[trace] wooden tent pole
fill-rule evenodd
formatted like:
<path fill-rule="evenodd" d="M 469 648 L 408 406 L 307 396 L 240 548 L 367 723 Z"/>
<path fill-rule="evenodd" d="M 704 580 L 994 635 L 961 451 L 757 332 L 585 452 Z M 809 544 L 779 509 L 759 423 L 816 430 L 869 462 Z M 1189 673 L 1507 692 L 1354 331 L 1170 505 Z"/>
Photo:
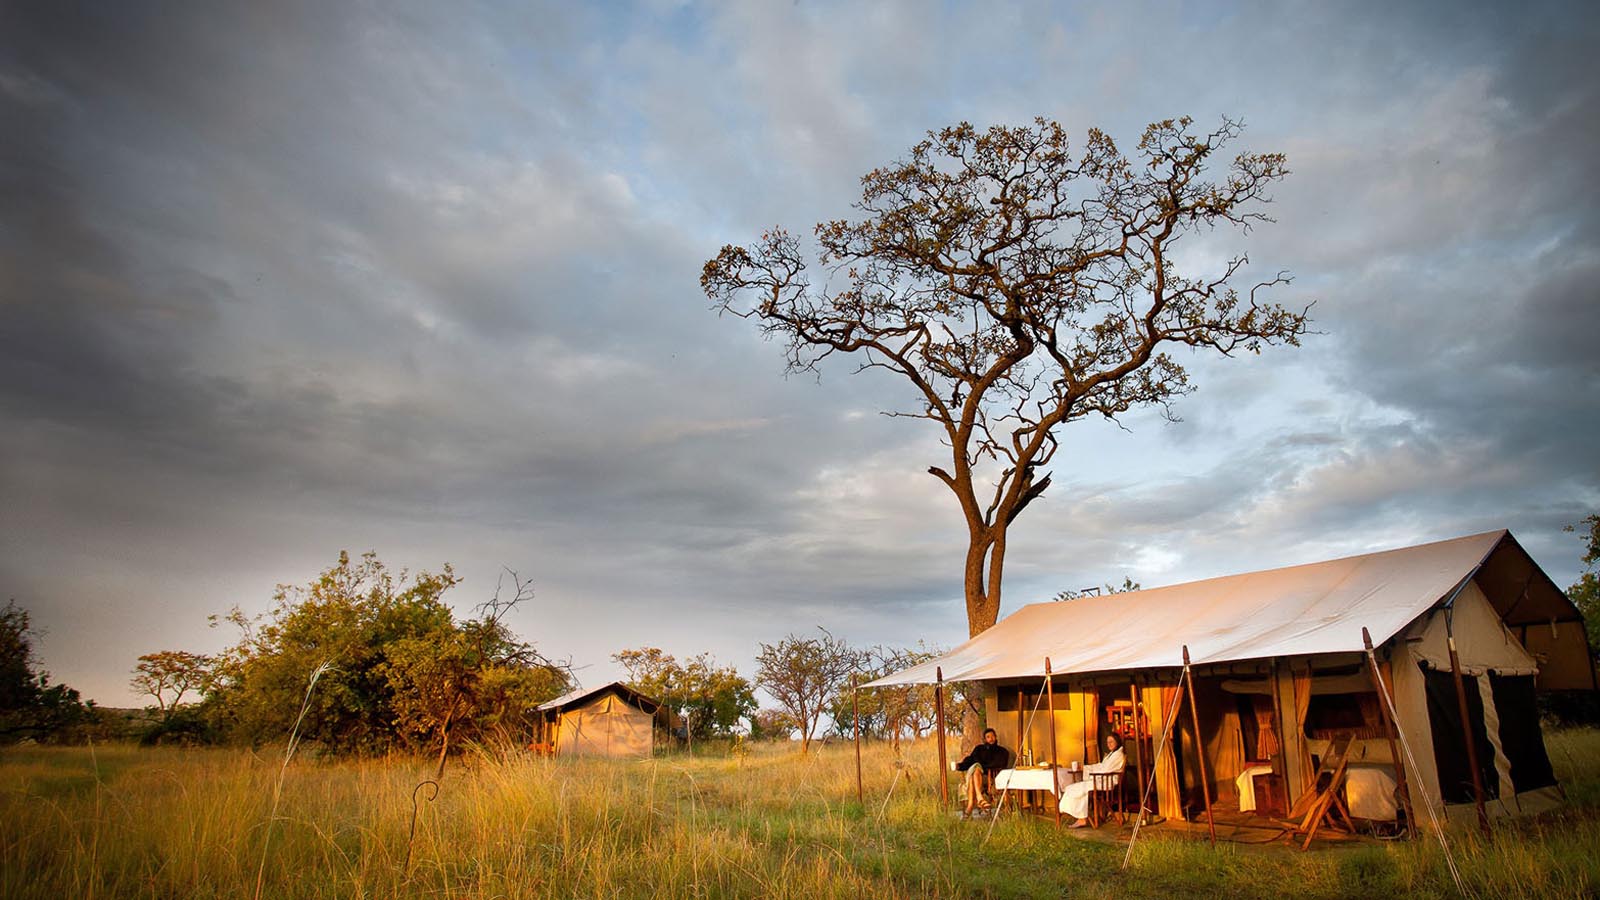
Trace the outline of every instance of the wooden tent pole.
<path fill-rule="evenodd" d="M 1056 789 L 1052 794 L 1056 828 L 1061 828 L 1060 791 L 1059 777 L 1057 772 L 1058 764 L 1056 725 L 1054 715 L 1053 686 L 1053 677 L 1050 659 L 1046 656 L 1044 662 L 1046 681 L 1047 709 L 1049 714 L 1048 725 L 1050 732 L 1050 776 Z"/>
<path fill-rule="evenodd" d="M 1405 813 L 1407 834 L 1411 835 L 1417 827 L 1405 773 L 1404 761 L 1398 751 L 1395 735 L 1395 724 L 1392 720 L 1389 711 L 1392 695 L 1379 669 L 1369 631 L 1363 626 L 1362 633 L 1369 671 L 1380 700 L 1380 710 L 1390 753 L 1395 766 L 1397 784 Z"/>
<path fill-rule="evenodd" d="M 1215 847 L 1216 839 L 1214 820 L 1209 794 L 1209 785 L 1203 748 L 1203 740 L 1193 688 L 1193 679 L 1188 648 L 1185 644 L 1182 649 L 1184 668 L 1184 678 L 1186 682 L 1190 709 L 1196 740 L 1196 761 L 1200 776 L 1211 844 Z"/>
<path fill-rule="evenodd" d="M 1471 775 L 1476 810 L 1481 830 L 1487 835 L 1491 832 L 1484 801 L 1484 792 L 1476 745 L 1469 718 L 1468 705 L 1453 632 L 1453 608 L 1446 608 L 1445 613 L 1448 651 Z"/>
<path fill-rule="evenodd" d="M 858 675 L 852 675 L 852 709 L 854 724 L 855 764 L 856 770 L 858 794 L 858 803 L 864 804 L 864 793 L 862 773 L 860 723 L 858 697 Z"/>
<path fill-rule="evenodd" d="M 1080 720 L 1081 728 L 1082 762 L 1088 765 L 1089 757 L 1088 731 L 1089 711 L 1088 693 L 1083 690 L 1083 685 L 1079 683 L 1079 692 L 1082 699 Z"/>
<path fill-rule="evenodd" d="M 1141 740 L 1141 724 L 1139 690 L 1136 684 L 1130 682 L 1130 699 L 1132 703 L 1133 727 L 1133 739 L 1135 746 L 1136 771 L 1138 780 L 1136 784 L 1141 788 L 1144 784 L 1144 769 L 1143 750 Z M 1143 798 L 1141 793 L 1139 801 L 1140 805 L 1139 814 L 1143 815 Z"/>
<path fill-rule="evenodd" d="M 1024 712 L 1026 707 L 1025 698 L 1025 690 L 1024 686 L 1018 686 L 1017 722 L 1017 733 L 1018 737 L 1013 765 L 1019 767 L 1022 763 L 1022 754 L 1025 737 L 1025 727 Z"/>
<path fill-rule="evenodd" d="M 949 804 L 948 766 L 947 759 L 945 710 L 944 708 L 942 667 L 936 667 L 935 707 L 939 772 L 940 795 L 942 808 L 948 808 Z"/>

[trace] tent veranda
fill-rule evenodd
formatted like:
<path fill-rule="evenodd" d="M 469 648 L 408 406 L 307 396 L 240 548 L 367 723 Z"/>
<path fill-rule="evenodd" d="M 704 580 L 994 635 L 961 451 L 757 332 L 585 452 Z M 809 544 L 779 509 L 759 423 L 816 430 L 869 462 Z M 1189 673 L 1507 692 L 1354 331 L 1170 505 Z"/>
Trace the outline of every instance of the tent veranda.
<path fill-rule="evenodd" d="M 863 687 L 932 683 L 941 669 L 946 681 L 979 681 L 985 688 L 988 721 L 1015 750 L 1027 745 L 1040 757 L 1054 745 L 1063 760 L 1095 756 L 1104 729 L 1127 727 L 1117 708 L 1139 704 L 1156 734 L 1175 696 L 1183 646 L 1191 651 L 1200 719 L 1199 747 L 1185 722 L 1171 748 L 1155 761 L 1158 811 L 1175 818 L 1194 808 L 1202 773 L 1216 797 L 1250 762 L 1270 762 L 1293 803 L 1313 779 L 1312 759 L 1332 731 L 1355 731 L 1354 757 L 1366 764 L 1392 764 L 1387 741 L 1375 726 L 1376 698 L 1365 665 L 1362 628 L 1368 629 L 1390 680 L 1400 724 L 1417 764 L 1405 773 L 1419 805 L 1422 791 L 1452 815 L 1473 814 L 1474 794 L 1447 646 L 1454 636 L 1488 814 L 1532 813 L 1559 801 L 1533 705 L 1535 691 L 1597 688 L 1590 647 L 1577 609 L 1505 530 L 1401 549 L 1115 595 L 1029 605 L 938 659 L 881 678 Z M 1055 676 L 1055 709 L 1027 716 L 1037 705 L 1047 657 Z M 1148 767 L 1151 741 L 1135 750 Z"/>

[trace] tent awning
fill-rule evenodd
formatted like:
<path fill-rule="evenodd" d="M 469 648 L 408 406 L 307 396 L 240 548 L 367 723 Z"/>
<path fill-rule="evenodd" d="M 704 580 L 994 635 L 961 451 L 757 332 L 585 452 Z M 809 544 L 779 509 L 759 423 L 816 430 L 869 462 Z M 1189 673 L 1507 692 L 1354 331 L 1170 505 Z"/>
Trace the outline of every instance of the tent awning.
<path fill-rule="evenodd" d="M 932 683 L 939 668 L 948 682 L 1043 677 L 1046 656 L 1056 674 L 1120 671 L 1182 666 L 1181 647 L 1187 644 L 1194 665 L 1277 657 L 1363 651 L 1361 628 L 1367 627 L 1375 644 L 1382 644 L 1450 594 L 1502 545 L 1517 546 L 1507 531 L 1499 530 L 1435 543 L 1291 567 L 1241 574 L 1141 591 L 1028 605 L 941 657 L 870 682 L 863 687 Z"/>

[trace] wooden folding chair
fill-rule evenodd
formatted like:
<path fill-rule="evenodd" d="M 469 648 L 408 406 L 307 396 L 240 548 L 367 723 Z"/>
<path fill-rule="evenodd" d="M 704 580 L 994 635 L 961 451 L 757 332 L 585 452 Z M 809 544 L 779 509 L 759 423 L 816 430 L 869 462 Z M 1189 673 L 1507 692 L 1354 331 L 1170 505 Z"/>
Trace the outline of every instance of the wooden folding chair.
<path fill-rule="evenodd" d="M 1290 813 L 1290 841 L 1300 834 L 1306 835 L 1301 850 L 1307 849 L 1324 822 L 1333 827 L 1339 827 L 1333 818 L 1335 813 L 1342 819 L 1344 829 L 1352 833 L 1356 830 L 1354 824 L 1340 795 L 1347 773 L 1347 754 L 1354 735 L 1342 732 L 1334 737 L 1315 774 L 1312 789 L 1301 796 Z"/>
<path fill-rule="evenodd" d="M 1091 827 L 1097 828 L 1113 814 L 1118 816 L 1119 824 L 1126 825 L 1126 811 L 1122 796 L 1121 780 L 1122 772 L 1089 773 L 1092 780 L 1089 798 L 1089 820 Z"/>

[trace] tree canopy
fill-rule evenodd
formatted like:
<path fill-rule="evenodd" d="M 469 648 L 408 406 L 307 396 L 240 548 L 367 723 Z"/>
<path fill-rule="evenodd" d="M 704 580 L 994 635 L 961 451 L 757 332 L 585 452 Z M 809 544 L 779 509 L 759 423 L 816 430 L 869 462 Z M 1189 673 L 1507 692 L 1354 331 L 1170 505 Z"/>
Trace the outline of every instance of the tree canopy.
<path fill-rule="evenodd" d="M 627 684 L 632 688 L 665 704 L 685 721 L 686 734 L 696 739 L 731 736 L 742 721 L 748 720 L 753 728 L 757 704 L 752 685 L 731 666 L 718 666 L 709 654 L 701 653 L 683 663 L 658 648 L 645 647 L 621 651 L 611 657 L 628 672 Z"/>
<path fill-rule="evenodd" d="M 1568 531 L 1578 531 L 1585 543 L 1585 553 L 1581 559 L 1584 569 L 1577 580 L 1567 591 L 1569 597 L 1583 615 L 1588 633 L 1591 651 L 1600 653 L 1600 573 L 1596 573 L 1596 565 L 1600 563 L 1600 514 L 1594 514 L 1584 518 L 1577 526 L 1569 526 Z"/>
<path fill-rule="evenodd" d="M 58 737 L 71 727 L 89 721 L 94 715 L 93 705 L 82 703 L 79 692 L 63 684 L 52 684 L 49 674 L 41 669 L 35 656 L 34 644 L 39 634 L 32 625 L 29 612 L 10 599 L 0 611 L 0 743 L 27 738 L 39 740 Z"/>
<path fill-rule="evenodd" d="M 514 594 L 503 597 L 500 590 L 476 609 L 477 617 L 458 621 L 443 596 L 461 582 L 447 564 L 440 573 L 393 573 L 371 551 L 354 560 L 342 552 L 337 563 L 305 586 L 279 586 L 272 611 L 254 620 L 237 610 L 225 618 L 241 629 L 240 641 L 217 660 L 211 701 L 236 734 L 255 741 L 285 736 L 300 706 L 310 673 L 324 663 L 331 664 L 313 691 L 302 735 L 336 751 L 381 752 L 399 747 L 438 746 L 441 759 L 453 738 L 521 737 L 528 729 L 526 718 L 531 708 L 571 687 L 566 666 L 548 660 L 510 631 L 504 620 L 507 612 L 532 596 L 531 586 L 511 572 Z"/>
<path fill-rule="evenodd" d="M 808 751 L 822 717 L 834 703 L 839 691 L 849 683 L 850 676 L 861 668 L 863 658 L 860 653 L 825 630 L 818 637 L 807 637 L 791 634 L 775 644 L 759 643 L 757 683 L 769 693 L 800 734 L 803 753 Z"/>
<path fill-rule="evenodd" d="M 955 495 L 969 531 L 964 576 L 969 632 L 975 635 L 997 621 L 1008 527 L 1049 486 L 1059 447 L 1055 427 L 1090 415 L 1115 419 L 1136 407 L 1167 404 L 1191 389 L 1188 373 L 1171 348 L 1256 352 L 1267 343 L 1297 344 L 1306 329 L 1307 314 L 1266 301 L 1264 291 L 1288 281 L 1280 272 L 1241 292 L 1231 284 L 1249 261 L 1240 253 L 1212 266 L 1191 257 L 1181 269 L 1176 252 L 1183 239 L 1227 226 L 1243 231 L 1263 220 L 1268 187 L 1288 173 L 1282 153 L 1239 153 L 1216 178 L 1207 169 L 1243 127 L 1233 120 L 1201 133 L 1185 118 L 1154 123 L 1145 130 L 1131 159 L 1097 128 L 1075 152 L 1062 125 L 1039 118 L 1032 126 L 976 128 L 966 122 L 931 133 L 903 159 L 864 175 L 858 218 L 822 222 L 813 231 L 819 247 L 814 259 L 786 229 L 774 227 L 749 246 L 726 245 L 702 270 L 701 286 L 717 310 L 756 321 L 764 335 L 784 342 L 790 371 L 811 371 L 832 354 L 855 354 L 861 369 L 889 370 L 910 383 L 916 402 L 888 414 L 929 420 L 938 427 L 951 459 L 928 470 Z M 812 259 L 826 276 L 813 283 Z"/>

